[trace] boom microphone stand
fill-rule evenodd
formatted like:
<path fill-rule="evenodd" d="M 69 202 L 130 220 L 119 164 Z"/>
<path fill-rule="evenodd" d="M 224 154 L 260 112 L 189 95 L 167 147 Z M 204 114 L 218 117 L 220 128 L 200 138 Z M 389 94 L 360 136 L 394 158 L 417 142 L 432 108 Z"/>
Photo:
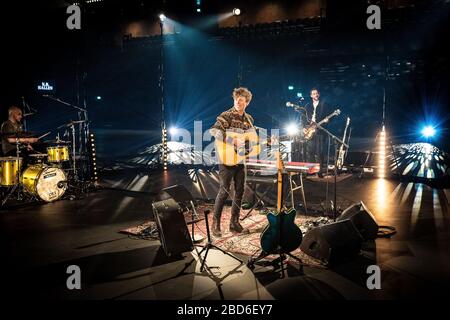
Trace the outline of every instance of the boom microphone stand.
<path fill-rule="evenodd" d="M 89 136 L 89 128 L 88 113 L 86 107 L 82 107 L 74 105 L 62 100 L 57 97 L 50 95 L 43 95 L 43 96 L 67 106 L 68 106 L 78 111 L 78 115 L 79 121 L 71 121 L 72 125 L 75 123 L 79 123 L 79 129 L 80 140 L 79 153 L 80 157 L 85 159 L 85 161 L 88 161 L 87 153 L 87 143 Z M 79 170 L 82 176 L 79 180 L 85 181 L 84 170 Z M 73 137 L 74 151 L 73 149 L 74 156 L 75 154 L 75 137 Z M 80 141 L 84 134 L 84 144 Z M 72 126 L 72 133 L 76 129 Z M 79 172 L 75 171 L 77 176 Z M 75 156 L 73 160 L 75 163 Z M 78 176 L 76 178 L 78 179 Z"/>

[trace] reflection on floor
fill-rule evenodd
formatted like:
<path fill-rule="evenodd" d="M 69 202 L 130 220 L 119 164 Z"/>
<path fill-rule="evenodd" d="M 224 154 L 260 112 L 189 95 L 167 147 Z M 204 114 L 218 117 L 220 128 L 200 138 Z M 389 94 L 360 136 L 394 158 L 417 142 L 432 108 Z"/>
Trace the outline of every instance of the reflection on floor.
<path fill-rule="evenodd" d="M 134 239 L 118 233 L 122 229 L 152 219 L 151 200 L 162 187 L 177 184 L 184 184 L 199 198 L 213 199 L 217 188 L 216 172 L 181 168 L 164 174 L 156 172 L 116 171 L 105 172 L 103 181 L 104 189 L 74 201 L 65 200 L 43 205 L 37 205 L 1 212 L 2 273 L 6 276 L 2 286 L 10 298 L 111 299 L 356 299 L 429 298 L 440 296 L 450 283 L 450 252 L 448 248 L 450 237 L 449 205 L 444 190 L 433 189 L 425 185 L 387 180 L 350 178 L 340 182 L 337 187 L 337 203 L 342 209 L 362 200 L 372 212 L 380 225 L 396 226 L 397 232 L 392 238 L 382 238 L 364 244 L 363 252 L 354 260 L 328 269 L 306 267 L 304 276 L 289 266 L 286 278 L 280 279 L 271 266 L 257 266 L 254 272 L 219 251 L 211 250 L 206 261 L 210 271 L 200 271 L 200 264 L 195 250 L 178 257 L 166 257 L 158 241 Z M 326 198 L 326 183 L 305 181 L 308 205 L 320 209 Z M 79 265 L 82 272 L 82 290 L 68 290 L 66 286 L 68 265 Z M 367 266 L 377 264 L 381 269 L 381 290 L 367 290 Z M 333 200 L 333 188 L 329 186 L 328 198 Z"/>

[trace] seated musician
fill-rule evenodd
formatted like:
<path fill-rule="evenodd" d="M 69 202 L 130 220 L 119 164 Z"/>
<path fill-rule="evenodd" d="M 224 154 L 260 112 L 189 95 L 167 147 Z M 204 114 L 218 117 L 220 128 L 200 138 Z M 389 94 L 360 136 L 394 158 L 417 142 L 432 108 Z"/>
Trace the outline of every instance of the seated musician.
<path fill-rule="evenodd" d="M 23 116 L 22 111 L 19 107 L 12 105 L 8 110 L 8 120 L 4 122 L 1 127 L 2 139 L 2 150 L 4 156 L 17 156 L 17 142 L 21 143 L 20 144 L 20 155 L 23 159 L 24 166 L 28 155 L 33 149 L 32 144 L 37 142 L 39 140 L 37 138 L 33 138 L 21 137 L 20 135 L 23 131 L 21 123 Z"/>
<path fill-rule="evenodd" d="M 229 230 L 234 233 L 249 233 L 249 230 L 245 228 L 239 223 L 241 203 L 244 191 L 246 177 L 245 164 L 241 163 L 233 166 L 229 166 L 225 165 L 219 161 L 219 172 L 220 188 L 215 201 L 213 221 L 213 230 L 212 232 L 215 237 L 222 237 L 220 224 L 222 212 L 225 202 L 228 197 L 232 180 L 234 180 L 235 195 L 232 204 L 231 217 Z M 232 108 L 221 113 L 217 118 L 216 122 L 210 130 L 211 134 L 217 139 L 225 140 L 226 130 L 235 129 L 248 130 L 253 128 L 253 118 L 248 114 L 245 111 L 252 98 L 252 93 L 246 88 L 241 87 L 234 89 L 233 94 L 234 104 Z M 233 138 L 233 144 L 237 146 L 241 143 L 237 138 Z"/>

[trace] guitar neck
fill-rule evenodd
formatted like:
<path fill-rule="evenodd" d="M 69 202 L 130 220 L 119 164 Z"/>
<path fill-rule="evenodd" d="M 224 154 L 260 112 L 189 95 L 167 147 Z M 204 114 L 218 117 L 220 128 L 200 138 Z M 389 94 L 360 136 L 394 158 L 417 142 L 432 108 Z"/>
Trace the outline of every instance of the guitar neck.
<path fill-rule="evenodd" d="M 282 162 L 280 151 L 276 151 L 277 167 L 277 212 L 281 212 L 283 194 L 282 196 L 283 186 L 283 178 L 282 174 L 284 167 L 283 160 Z"/>

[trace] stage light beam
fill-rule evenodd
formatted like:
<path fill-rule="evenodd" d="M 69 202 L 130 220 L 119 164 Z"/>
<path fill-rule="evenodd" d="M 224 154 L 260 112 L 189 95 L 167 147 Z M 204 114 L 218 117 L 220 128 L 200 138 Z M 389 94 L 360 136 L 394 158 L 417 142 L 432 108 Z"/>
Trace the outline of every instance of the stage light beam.
<path fill-rule="evenodd" d="M 386 134 L 384 124 L 379 135 L 379 152 L 378 167 L 379 171 L 378 174 L 379 178 L 384 178 L 386 174 Z"/>
<path fill-rule="evenodd" d="M 233 15 L 238 16 L 241 14 L 241 10 L 238 8 L 234 8 L 233 11 Z"/>
<path fill-rule="evenodd" d="M 169 129 L 169 133 L 172 135 L 176 135 L 178 132 L 178 128 L 174 127 L 172 127 Z"/>

